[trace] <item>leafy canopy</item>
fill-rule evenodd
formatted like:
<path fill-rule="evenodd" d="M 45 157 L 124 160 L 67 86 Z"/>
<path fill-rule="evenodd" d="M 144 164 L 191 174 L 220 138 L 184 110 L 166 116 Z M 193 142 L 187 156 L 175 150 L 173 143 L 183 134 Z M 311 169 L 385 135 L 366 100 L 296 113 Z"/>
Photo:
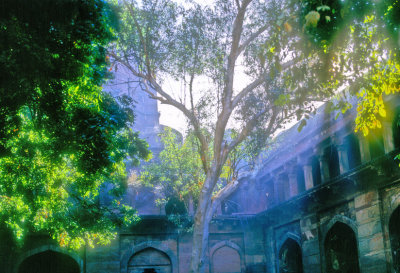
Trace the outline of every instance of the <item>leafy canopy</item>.
<path fill-rule="evenodd" d="M 107 61 L 104 47 L 114 38 L 115 24 L 113 12 L 105 2 L 98 0 L 45 0 L 41 1 L 7 0 L 0 3 L 0 88 L 0 220 L 20 243 L 26 234 L 32 232 L 44 232 L 57 239 L 61 246 L 67 246 L 76 249 L 83 245 L 105 244 L 115 236 L 115 228 L 124 223 L 129 223 L 135 219 L 135 213 L 132 208 L 122 205 L 118 200 L 126 187 L 125 161 L 137 163 L 139 159 L 148 157 L 147 144 L 132 131 L 133 113 L 121 100 L 118 104 L 110 95 L 102 92 L 101 85 L 106 74 Z M 113 188 L 110 193 L 115 199 L 111 206 L 103 206 L 99 200 L 99 193 L 104 182 L 112 183 Z"/>
<path fill-rule="evenodd" d="M 345 87 L 346 89 L 336 104 L 330 102 L 328 108 L 345 111 L 351 108 L 348 95 L 357 97 L 357 114 L 355 122 L 355 131 L 361 131 L 366 137 L 371 129 L 381 129 L 388 115 L 392 117 L 392 113 L 388 113 L 385 104 L 385 96 L 396 94 L 400 91 L 399 77 L 400 73 L 398 34 L 400 9 L 400 1 L 396 0 L 373 1 L 347 0 L 345 1 L 325 1 L 322 7 L 320 1 L 305 1 L 304 9 L 307 32 L 312 41 L 316 43 L 322 50 L 330 75 L 326 84 L 320 86 L 321 90 L 325 88 L 339 89 Z M 323 18 L 323 12 L 329 12 L 337 15 L 329 23 Z M 309 23 L 310 15 L 318 12 L 319 16 L 315 23 Z"/>
<path fill-rule="evenodd" d="M 188 134 L 183 143 L 177 134 L 170 128 L 166 128 L 161 135 L 161 140 L 163 144 L 164 148 L 160 153 L 157 160 L 145 166 L 139 178 L 143 185 L 154 187 L 159 193 L 160 198 L 158 202 L 166 203 L 171 197 L 179 200 L 184 200 L 187 209 L 190 197 L 197 200 L 200 189 L 204 181 L 205 177 L 198 151 L 198 142 L 193 133 Z"/>

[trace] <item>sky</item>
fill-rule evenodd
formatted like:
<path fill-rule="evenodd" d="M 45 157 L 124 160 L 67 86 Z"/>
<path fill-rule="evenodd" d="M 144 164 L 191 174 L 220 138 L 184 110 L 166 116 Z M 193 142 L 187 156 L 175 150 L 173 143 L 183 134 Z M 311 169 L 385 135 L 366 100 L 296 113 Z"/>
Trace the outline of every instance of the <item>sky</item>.
<path fill-rule="evenodd" d="M 162 105 L 159 101 L 158 103 L 158 107 L 160 114 L 160 124 L 169 126 L 179 131 L 184 134 L 187 129 L 187 123 L 185 118 L 183 114 L 178 110 L 174 107 L 166 105 Z M 163 87 L 169 91 L 177 98 L 182 97 L 182 87 L 180 83 L 175 81 L 172 79 L 167 79 L 163 85 Z M 198 3 L 204 5 L 210 5 L 215 1 L 211 0 L 194 0 Z M 175 2 L 184 4 L 187 1 L 183 0 L 175 0 Z M 207 85 L 207 81 L 203 81 L 203 84 Z"/>

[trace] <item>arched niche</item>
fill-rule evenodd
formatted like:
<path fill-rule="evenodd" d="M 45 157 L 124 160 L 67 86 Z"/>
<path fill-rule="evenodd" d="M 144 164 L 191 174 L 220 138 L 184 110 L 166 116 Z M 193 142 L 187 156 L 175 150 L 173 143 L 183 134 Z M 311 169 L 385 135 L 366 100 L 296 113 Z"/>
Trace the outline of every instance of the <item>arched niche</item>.
<path fill-rule="evenodd" d="M 145 254 L 147 250 L 152 250 L 157 252 L 163 256 L 169 259 L 171 267 L 171 273 L 178 273 L 178 260 L 176 255 L 173 250 L 161 241 L 147 241 L 134 246 L 128 251 L 124 253 L 121 257 L 120 263 L 121 273 L 131 273 L 137 271 L 133 271 L 132 262 L 136 261 L 135 255 L 141 253 Z M 152 273 L 151 269 L 155 269 L 152 267 L 147 267 L 145 271 L 140 271 L 140 273 L 144 272 L 147 273 Z M 155 271 L 158 272 L 160 271 Z"/>
<path fill-rule="evenodd" d="M 136 253 L 132 256 L 128 262 L 128 273 L 149 273 L 153 272 L 162 273 L 172 273 L 172 268 L 171 261 L 167 254 L 161 251 L 151 247 L 142 250 Z"/>
<path fill-rule="evenodd" d="M 390 241 L 392 256 L 392 262 L 395 272 L 400 272 L 400 206 L 399 205 L 393 212 L 390 217 L 389 224 L 389 231 Z"/>
<path fill-rule="evenodd" d="M 244 267 L 245 267 L 243 259 L 244 255 L 240 247 L 236 244 L 232 242 L 228 241 L 224 241 L 216 244 L 210 250 L 211 264 L 210 262 L 211 272 L 214 273 L 239 273 L 244 272 Z"/>
<path fill-rule="evenodd" d="M 80 273 L 80 267 L 78 263 L 69 255 L 51 250 L 48 250 L 31 255 L 21 262 L 18 267 L 18 273 Z"/>
<path fill-rule="evenodd" d="M 348 225 L 341 221 L 337 221 L 332 225 L 328 231 L 325 236 L 324 245 L 326 273 L 358 273 L 360 272 L 358 255 L 358 251 L 356 235 L 353 229 Z"/>
<path fill-rule="evenodd" d="M 297 241 L 291 238 L 287 238 L 284 242 L 280 248 L 279 253 L 279 273 L 303 273 L 302 254 L 300 246 Z"/>
<path fill-rule="evenodd" d="M 68 263 L 72 264 L 74 269 L 70 272 L 75 272 L 83 273 L 83 261 L 77 253 L 68 251 L 64 249 L 54 245 L 43 245 L 41 246 L 24 252 L 20 255 L 16 261 L 13 271 L 14 273 L 18 273 L 24 268 L 31 262 L 35 263 L 43 260 L 48 261 L 52 260 L 52 262 L 58 261 L 67 260 Z M 55 273 L 60 272 L 64 271 L 46 271 L 42 270 L 36 272 L 53 272 Z M 76 271 L 75 265 L 79 266 L 78 267 L 78 271 Z M 35 271 L 27 271 L 25 272 L 35 273 Z M 59 259 L 56 257 L 64 257 Z M 54 256 L 56 258 L 50 258 Z M 33 268 L 33 264 L 31 268 Z"/>

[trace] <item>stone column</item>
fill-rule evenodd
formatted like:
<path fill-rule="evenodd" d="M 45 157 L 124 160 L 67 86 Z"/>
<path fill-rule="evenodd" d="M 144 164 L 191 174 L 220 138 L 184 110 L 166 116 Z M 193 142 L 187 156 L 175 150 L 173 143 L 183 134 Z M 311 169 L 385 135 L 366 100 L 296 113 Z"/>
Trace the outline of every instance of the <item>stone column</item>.
<path fill-rule="evenodd" d="M 288 175 L 289 185 L 289 191 L 290 197 L 293 197 L 297 195 L 299 191 L 298 189 L 297 176 L 296 171 L 295 173 L 293 169 Z"/>
<path fill-rule="evenodd" d="M 314 184 L 312 172 L 312 165 L 310 164 L 306 164 L 308 165 L 304 165 L 303 168 L 305 184 L 305 189 L 308 190 L 314 187 Z"/>
<path fill-rule="evenodd" d="M 321 183 L 324 183 L 329 180 L 330 177 L 329 170 L 328 160 L 324 154 L 323 150 L 321 149 L 315 148 L 314 151 L 316 155 L 320 165 L 321 179 Z"/>
<path fill-rule="evenodd" d="M 346 146 L 342 144 L 340 145 L 336 145 L 338 153 L 339 160 L 339 164 L 340 174 L 342 174 L 348 171 L 349 170 L 349 166 L 348 151 Z"/>
<path fill-rule="evenodd" d="M 348 145 L 345 142 L 344 144 L 343 137 L 336 135 L 333 138 L 333 143 L 335 146 L 338 153 L 339 167 L 339 171 L 341 175 L 349 170 Z"/>
<path fill-rule="evenodd" d="M 394 150 L 395 147 L 394 146 L 393 134 L 392 125 L 390 122 L 382 122 L 383 132 L 384 147 L 385 153 L 388 153 Z"/>
<path fill-rule="evenodd" d="M 371 159 L 371 157 L 368 143 L 367 139 L 364 136 L 360 135 L 356 135 L 358 136 L 360 152 L 361 162 L 364 163 L 369 162 Z"/>
<path fill-rule="evenodd" d="M 291 186 L 287 175 L 283 175 L 282 178 L 283 192 L 284 200 L 288 200 L 292 196 L 291 194 L 291 190 L 290 188 Z"/>
<path fill-rule="evenodd" d="M 280 193 L 280 183 L 279 178 L 275 176 L 273 179 L 274 189 L 274 202 L 275 204 L 279 204 L 282 200 L 280 200 L 279 191 Z"/>

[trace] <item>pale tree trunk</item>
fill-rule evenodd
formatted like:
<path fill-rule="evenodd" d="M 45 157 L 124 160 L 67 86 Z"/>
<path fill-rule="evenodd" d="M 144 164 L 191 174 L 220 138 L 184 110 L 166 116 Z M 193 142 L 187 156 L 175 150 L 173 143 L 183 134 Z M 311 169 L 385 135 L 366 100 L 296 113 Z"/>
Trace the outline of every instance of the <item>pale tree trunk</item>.
<path fill-rule="evenodd" d="M 206 261 L 205 262 L 208 241 L 209 235 L 209 224 L 212 219 L 207 217 L 208 213 L 197 210 L 195 218 L 193 233 L 192 255 L 190 273 L 202 273 L 205 271 Z"/>
<path fill-rule="evenodd" d="M 208 241 L 209 231 L 209 224 L 211 220 L 212 214 L 210 212 L 211 206 L 212 186 L 216 183 L 217 179 L 214 174 L 209 173 L 206 178 L 200 195 L 196 212 L 194 219 L 193 237 L 192 252 L 190 272 L 193 273 L 200 273 L 204 272 L 205 268 L 205 260 Z"/>
<path fill-rule="evenodd" d="M 213 175 L 210 175 L 210 178 L 206 179 L 203 189 L 200 196 L 194 220 L 192 251 L 190 271 L 192 273 L 203 273 L 208 265 L 206 262 L 206 256 L 208 247 L 209 231 L 209 225 L 216 210 L 223 200 L 237 189 L 239 184 L 236 180 L 230 183 L 213 196 L 213 189 L 218 179 L 217 173 Z"/>

